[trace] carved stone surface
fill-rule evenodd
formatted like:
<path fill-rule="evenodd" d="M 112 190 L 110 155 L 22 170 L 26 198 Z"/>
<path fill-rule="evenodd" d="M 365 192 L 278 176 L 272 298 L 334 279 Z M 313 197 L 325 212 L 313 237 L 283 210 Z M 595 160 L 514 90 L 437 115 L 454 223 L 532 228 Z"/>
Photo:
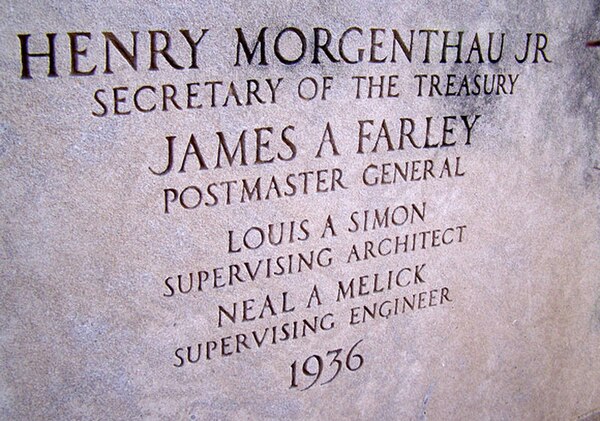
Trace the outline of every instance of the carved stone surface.
<path fill-rule="evenodd" d="M 596 1 L 558 2 L 348 2 L 108 2 L 3 1 L 0 5 L 0 225 L 0 419 L 527 419 L 592 419 L 600 406 L 600 195 L 599 66 L 600 12 Z"/>

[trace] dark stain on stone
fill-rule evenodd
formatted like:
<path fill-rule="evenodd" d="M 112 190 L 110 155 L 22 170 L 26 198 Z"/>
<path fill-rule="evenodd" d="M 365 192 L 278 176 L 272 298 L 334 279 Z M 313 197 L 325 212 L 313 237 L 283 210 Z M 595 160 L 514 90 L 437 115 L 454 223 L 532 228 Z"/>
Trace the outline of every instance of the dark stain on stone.
<path fill-rule="evenodd" d="M 600 332 L 600 296 L 598 296 L 592 313 L 592 328 Z"/>
<path fill-rule="evenodd" d="M 589 47 L 600 47 L 600 39 L 597 39 L 597 35 L 600 31 L 600 22 L 597 18 L 600 14 L 600 2 L 597 2 L 586 16 L 586 20 L 580 22 L 572 30 L 573 39 L 578 42 L 581 49 L 580 54 L 575 57 L 572 67 L 572 94 L 566 99 L 569 111 L 582 117 L 582 121 L 587 127 L 586 132 L 590 134 L 589 138 L 583 143 L 582 147 L 589 159 L 588 170 L 584 176 L 584 186 L 589 187 L 594 179 L 591 173 L 600 170 L 598 159 L 600 155 L 600 137 L 598 136 L 600 125 L 597 117 L 600 110 L 600 105 L 594 98 L 600 90 L 600 80 L 597 76 L 597 60 L 592 59 L 589 54 L 595 52 L 584 48 Z"/>
<path fill-rule="evenodd" d="M 425 421 L 427 418 L 427 407 L 435 386 L 435 383 L 431 383 L 428 387 L 423 399 L 421 407 L 419 411 L 418 418 L 419 421 Z"/>
<path fill-rule="evenodd" d="M 600 421 L 600 409 L 599 409 L 597 410 L 596 410 L 581 416 L 576 420 L 578 421 Z"/>

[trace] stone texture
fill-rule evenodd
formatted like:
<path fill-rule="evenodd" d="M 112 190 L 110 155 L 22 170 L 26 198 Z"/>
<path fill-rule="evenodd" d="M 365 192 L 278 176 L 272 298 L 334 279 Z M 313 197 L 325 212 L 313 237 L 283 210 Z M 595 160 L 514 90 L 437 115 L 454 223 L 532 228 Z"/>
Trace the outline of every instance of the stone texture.
<path fill-rule="evenodd" d="M 259 2 L 19 2 L 1 3 L 0 96 L 0 281 L 0 418 L 10 419 L 577 419 L 600 409 L 600 226 L 599 49 L 585 44 L 600 38 L 599 11 L 596 1 L 530 3 L 513 1 L 495 2 Z M 283 180 L 290 174 L 334 168 L 342 170 L 345 188 L 319 193 L 314 182 L 305 194 L 240 203 L 239 196 L 230 203 L 187 210 L 176 204 L 165 214 L 164 190 L 246 179 Z M 300 338 L 241 351 L 177 367 L 186 347 L 230 337 L 260 335 L 286 323 L 325 317 L 331 312 L 336 327 Z M 288 27 L 300 28 L 312 49 L 314 28 L 328 28 L 334 56 L 339 59 L 338 40 L 347 27 L 362 28 L 347 35 L 348 52 L 367 47 L 362 64 L 332 63 L 321 50 L 319 64 L 312 64 L 312 50 L 296 65 L 278 63 L 271 47 L 277 33 Z M 132 90 L 173 84 L 180 92 L 197 81 L 203 109 L 158 111 L 102 116 L 95 92 L 107 103 L 115 87 L 128 87 L 122 111 L 132 106 Z M 418 74 L 464 77 L 487 74 L 518 75 L 512 94 L 456 96 L 418 96 Z M 169 297 L 165 279 L 237 264 L 264 260 L 256 280 Z M 452 228 L 453 244 L 348 262 L 352 246 L 421 232 Z M 431 160 L 437 172 L 448 157 L 454 176 L 367 187 L 362 180 L 366 166 L 387 164 Z M 506 34 L 503 59 L 496 63 L 455 63 L 455 50 L 448 50 L 448 63 L 440 63 L 443 31 L 464 31 L 463 58 L 467 55 L 476 32 L 485 46 L 489 32 Z M 427 116 L 432 117 L 431 142 L 442 142 L 443 116 L 452 116 L 454 147 L 412 148 L 388 152 L 384 137 L 371 154 L 384 118 L 396 143 L 402 118 L 414 120 L 416 141 L 423 146 Z M 294 221 L 297 229 L 305 218 L 309 237 L 297 230 L 293 243 L 228 253 L 229 231 L 237 241 L 250 227 Z M 172 59 L 189 67 L 189 48 L 179 30 L 187 28 L 196 39 L 202 27 L 209 29 L 198 48 L 198 69 L 174 70 L 163 56 L 157 56 L 158 70 L 150 70 L 150 31 L 164 31 L 172 37 Z M 424 219 L 374 230 L 349 232 L 364 210 L 425 206 Z M 332 265 L 266 278 L 266 259 L 329 248 Z M 425 291 L 423 309 L 351 325 L 351 317 L 365 306 Z M 248 79 L 260 81 L 263 104 L 211 106 L 206 81 L 235 82 L 244 103 Z M 47 78 L 47 59 L 31 58 L 31 79 L 23 79 L 18 34 L 30 34 L 31 52 L 47 49 L 47 33 L 56 33 L 57 78 Z M 235 63 L 238 26 L 250 39 L 266 26 L 268 65 Z M 372 274 L 422 266 L 423 283 L 372 294 Z M 396 75 L 398 97 L 356 99 L 355 76 Z M 390 55 L 393 28 L 406 38 L 415 29 L 414 57 L 410 64 L 398 50 L 398 62 L 368 63 L 371 28 L 387 28 L 375 35 L 375 59 Z M 110 30 L 130 49 L 133 31 L 139 31 L 137 72 L 112 48 L 112 74 L 105 74 L 104 33 Z M 220 131 L 232 147 L 246 128 L 249 164 L 214 168 Z M 544 34 L 548 60 L 516 62 L 527 34 Z M 322 83 L 323 76 L 332 77 L 327 99 L 300 100 L 296 86 L 306 76 Z M 177 172 L 190 135 L 194 134 L 210 169 L 199 171 L 192 147 L 185 173 Z M 95 76 L 71 76 L 69 32 L 91 33 L 77 36 L 81 72 L 98 66 Z M 302 363 L 313 354 L 325 358 L 322 378 L 309 390 L 310 379 L 302 374 Z M 271 143 L 261 151 L 277 162 L 255 165 L 255 127 L 273 127 L 273 133 L 261 132 Z M 176 136 L 177 164 L 164 176 L 153 175 L 166 165 L 166 136 Z M 278 315 L 248 310 L 248 321 L 240 320 L 244 299 L 261 309 L 268 294 Z M 337 301 L 340 281 L 346 286 L 354 277 L 356 295 L 371 288 L 371 294 Z M 365 361 L 355 372 L 346 367 L 349 349 L 361 339 L 355 350 Z M 287 31 L 280 50 L 291 59 L 299 45 Z M 266 80 L 282 78 L 275 104 L 269 102 Z M 237 322 L 219 321 L 219 306 L 230 310 L 238 303 Z M 327 143 L 316 157 L 328 122 L 340 155 Z M 357 154 L 360 120 L 372 136 L 365 140 L 365 153 Z M 425 63 L 424 29 L 433 29 L 430 63 Z M 292 125 L 289 135 L 298 151 L 294 159 L 280 132 Z M 328 351 L 340 349 L 341 370 L 335 379 L 324 385 L 338 368 Z M 316 284 L 322 303 L 305 308 Z M 474 121 L 470 141 L 460 115 Z M 293 361 L 297 361 L 297 388 L 290 388 Z M 323 231 L 330 215 L 337 235 Z M 289 301 L 287 314 L 280 311 L 284 291 Z M 316 369 L 315 357 L 305 367 L 309 373 Z M 459 226 L 466 226 L 462 241 L 457 240 Z M 451 301 L 439 297 L 447 287 Z M 153 98 L 147 89 L 139 101 Z M 158 50 L 165 38 L 156 35 Z"/>

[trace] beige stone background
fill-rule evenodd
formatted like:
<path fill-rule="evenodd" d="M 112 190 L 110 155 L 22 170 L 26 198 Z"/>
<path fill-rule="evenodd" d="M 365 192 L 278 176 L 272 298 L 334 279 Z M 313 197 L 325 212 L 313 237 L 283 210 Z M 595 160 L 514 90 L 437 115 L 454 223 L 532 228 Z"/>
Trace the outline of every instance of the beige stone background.
<path fill-rule="evenodd" d="M 0 5 L 0 419 L 260 419 L 569 420 L 600 409 L 600 144 L 599 127 L 600 48 L 586 47 L 585 42 L 600 38 L 598 1 L 277 2 L 27 2 L 3 1 Z M 225 250 L 228 229 L 307 217 L 317 226 L 329 215 L 345 219 L 353 210 L 427 201 L 428 219 L 423 229 L 464 224 L 468 226 L 465 244 L 318 270 L 202 294 L 165 299 L 163 279 L 171 275 L 300 250 L 296 244 L 230 257 Z M 365 189 L 356 184 L 344 192 L 163 214 L 160 202 L 163 187 L 339 166 L 351 180 L 360 180 L 361 169 L 369 162 L 433 158 L 445 153 L 437 150 L 363 156 L 353 154 L 357 119 L 482 114 L 471 145 L 447 153 L 462 156 L 467 174 L 463 179 L 402 184 Z M 470 33 L 506 32 L 510 40 L 529 31 L 548 34 L 551 63 L 517 65 L 513 60 L 494 65 L 391 64 L 233 66 L 235 26 L 245 29 L 325 26 L 338 34 L 349 26 L 408 29 L 437 28 Z M 341 315 L 337 329 L 307 338 L 179 368 L 173 367 L 175 348 L 287 321 L 286 316 L 217 329 L 216 305 L 285 291 L 305 297 L 317 283 L 328 297 L 334 296 L 338 280 L 426 261 L 429 287 L 450 287 L 453 303 L 359 326 L 344 325 L 343 317 L 354 303 L 326 303 L 317 311 L 299 310 L 294 318 L 332 311 Z M 277 77 L 295 81 L 305 76 L 333 75 L 339 82 L 357 74 L 399 74 L 403 90 L 400 98 L 357 102 L 348 88 L 334 89 L 327 102 L 301 103 L 288 90 L 277 105 L 98 118 L 91 115 L 94 90 L 122 85 Z M 29 82 L 20 79 L 18 34 L 60 33 L 59 67 L 64 75 L 68 63 L 66 31 L 130 33 L 159 29 L 175 32 L 182 28 L 210 28 L 210 49 L 202 50 L 200 70 L 148 72 L 143 65 L 138 73 L 124 70 L 109 76 L 47 78 L 37 73 Z M 163 161 L 164 136 L 294 123 L 302 153 L 293 163 L 155 178 L 147 169 Z M 412 76 L 417 73 L 520 73 L 515 95 L 471 98 L 416 98 Z M 347 348 L 360 339 L 365 365 L 353 374 L 345 370 L 332 383 L 300 392 L 289 389 L 290 363 L 338 347 Z M 316 161 L 313 157 L 326 121 L 334 123 L 342 156 Z M 360 236 L 343 233 L 330 242 L 338 258 Z M 314 237 L 303 249 L 325 245 Z"/>

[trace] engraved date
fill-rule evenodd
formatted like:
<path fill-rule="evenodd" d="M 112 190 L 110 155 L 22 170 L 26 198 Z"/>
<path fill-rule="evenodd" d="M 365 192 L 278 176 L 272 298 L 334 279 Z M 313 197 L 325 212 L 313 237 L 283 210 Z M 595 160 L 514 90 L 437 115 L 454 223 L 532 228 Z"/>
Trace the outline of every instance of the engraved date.
<path fill-rule="evenodd" d="M 344 368 L 352 372 L 359 370 L 364 365 L 364 358 L 357 350 L 358 345 L 363 341 L 362 339 L 357 342 L 345 353 L 343 348 L 334 349 L 327 352 L 324 357 L 318 354 L 314 354 L 305 359 L 300 366 L 296 360 L 290 365 L 291 371 L 291 380 L 290 389 L 299 389 L 299 383 L 309 383 L 304 387 L 298 391 L 304 391 L 314 386 L 321 378 L 325 373 L 330 377 L 319 385 L 324 385 L 333 381 L 340 373 Z M 325 361 L 329 361 L 329 365 L 325 367 Z"/>

